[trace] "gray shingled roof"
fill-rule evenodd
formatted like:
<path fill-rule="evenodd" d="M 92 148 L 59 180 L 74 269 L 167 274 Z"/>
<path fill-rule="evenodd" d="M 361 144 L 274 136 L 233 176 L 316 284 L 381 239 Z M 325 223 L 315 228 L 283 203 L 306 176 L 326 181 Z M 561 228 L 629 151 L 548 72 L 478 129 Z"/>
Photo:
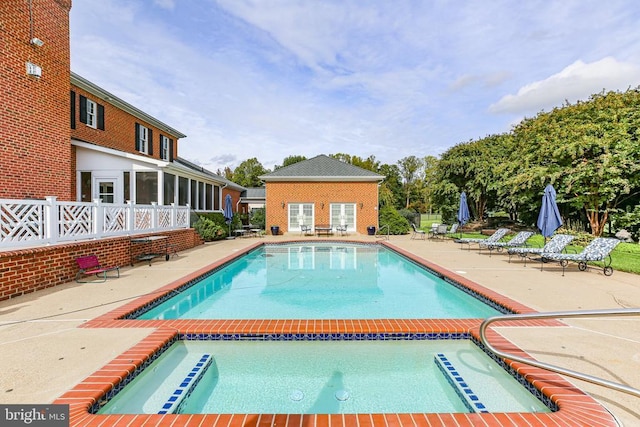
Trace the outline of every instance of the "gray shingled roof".
<path fill-rule="evenodd" d="M 384 176 L 373 172 L 341 161 L 325 155 L 318 155 L 318 156 L 278 169 L 271 173 L 260 176 L 259 178 L 265 181 L 283 181 L 287 180 L 304 181 L 320 181 L 324 180 L 339 181 L 380 181 L 384 179 Z"/>
<path fill-rule="evenodd" d="M 266 195 L 266 189 L 263 187 L 248 187 L 250 188 L 246 188 L 246 190 L 242 192 L 241 197 L 241 198 L 246 199 L 265 199 Z"/>
<path fill-rule="evenodd" d="M 232 188 L 241 191 L 245 190 L 247 188 L 229 180 L 222 176 L 210 171 L 183 158 L 179 157 L 176 157 L 173 159 L 174 163 L 182 165 L 188 168 L 193 170 L 204 174 L 209 176 L 213 179 L 221 183 L 223 183 Z"/>

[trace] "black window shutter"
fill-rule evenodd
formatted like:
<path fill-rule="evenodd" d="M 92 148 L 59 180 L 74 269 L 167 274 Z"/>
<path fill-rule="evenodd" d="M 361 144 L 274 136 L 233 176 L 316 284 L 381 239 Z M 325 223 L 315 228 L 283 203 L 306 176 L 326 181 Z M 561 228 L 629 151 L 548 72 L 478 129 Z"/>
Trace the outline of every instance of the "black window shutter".
<path fill-rule="evenodd" d="M 135 149 L 136 151 L 140 151 L 140 125 L 137 123 L 135 123 Z"/>
<path fill-rule="evenodd" d="M 174 151 L 173 144 L 173 140 L 171 139 L 169 139 L 169 159 L 168 157 L 169 162 L 173 162 Z"/>
<path fill-rule="evenodd" d="M 152 129 L 148 128 L 148 153 L 146 154 L 153 155 L 153 134 Z"/>
<path fill-rule="evenodd" d="M 163 152 L 163 134 L 159 133 L 159 137 L 158 141 L 159 141 L 158 147 L 159 153 L 159 157 L 161 160 L 165 160 L 162 158 Z"/>
<path fill-rule="evenodd" d="M 76 95 L 74 91 L 70 91 L 70 119 L 71 129 L 76 129 L 76 105 L 75 101 L 76 99 Z"/>
<path fill-rule="evenodd" d="M 86 105 L 87 107 L 87 98 L 82 95 L 80 95 L 80 119 L 81 123 L 87 123 L 87 110 Z"/>
<path fill-rule="evenodd" d="M 104 106 L 100 104 L 97 104 L 97 128 L 100 130 L 105 130 L 104 115 Z"/>

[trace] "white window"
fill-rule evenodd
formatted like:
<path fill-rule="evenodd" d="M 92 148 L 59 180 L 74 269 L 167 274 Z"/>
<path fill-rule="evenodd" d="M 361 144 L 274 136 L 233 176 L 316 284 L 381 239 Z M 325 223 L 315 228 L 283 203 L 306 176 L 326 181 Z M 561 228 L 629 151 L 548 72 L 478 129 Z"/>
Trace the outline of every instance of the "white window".
<path fill-rule="evenodd" d="M 102 200 L 103 203 L 114 203 L 115 199 L 115 182 L 112 180 L 98 180 L 98 198 Z"/>
<path fill-rule="evenodd" d="M 168 161 L 169 159 L 169 149 L 170 139 L 163 135 L 161 135 L 160 146 L 160 158 L 163 160 Z"/>
<path fill-rule="evenodd" d="M 97 126 L 97 104 L 93 101 L 87 98 L 86 103 L 86 122 L 87 126 L 94 128 L 98 127 Z"/>
<path fill-rule="evenodd" d="M 140 125 L 138 129 L 138 151 L 139 151 L 146 154 L 148 151 L 149 144 L 148 143 L 148 130 L 145 126 Z"/>
<path fill-rule="evenodd" d="M 290 203 L 289 206 L 288 231 L 300 231 L 301 227 L 299 226 L 304 225 L 314 227 L 314 207 L 313 203 Z"/>

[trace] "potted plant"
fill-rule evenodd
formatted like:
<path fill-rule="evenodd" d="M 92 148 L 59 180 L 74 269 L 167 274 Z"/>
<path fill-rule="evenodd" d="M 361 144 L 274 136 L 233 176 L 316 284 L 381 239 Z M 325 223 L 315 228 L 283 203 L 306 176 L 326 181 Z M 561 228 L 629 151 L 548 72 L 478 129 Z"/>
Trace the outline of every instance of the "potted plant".
<path fill-rule="evenodd" d="M 272 236 L 273 234 L 274 236 L 279 234 L 279 226 L 277 225 L 272 225 L 270 228 Z"/>

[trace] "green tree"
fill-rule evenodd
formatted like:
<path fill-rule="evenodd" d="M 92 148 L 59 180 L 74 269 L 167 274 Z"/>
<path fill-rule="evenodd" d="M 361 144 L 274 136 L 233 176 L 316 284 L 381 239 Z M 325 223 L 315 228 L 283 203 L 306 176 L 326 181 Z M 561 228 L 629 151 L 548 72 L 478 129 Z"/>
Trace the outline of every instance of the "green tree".
<path fill-rule="evenodd" d="M 399 169 L 397 165 L 382 164 L 377 172 L 378 173 L 386 177 L 379 187 L 379 197 L 381 206 L 385 206 L 392 207 L 396 209 L 401 209 L 404 205 L 402 191 L 402 180 Z"/>
<path fill-rule="evenodd" d="M 535 185 L 543 186 L 545 182 L 553 183 L 558 193 L 559 201 L 583 212 L 588 221 L 593 235 L 600 237 L 611 214 L 629 197 L 633 197 L 640 183 L 640 146 L 638 142 L 640 123 L 640 92 L 636 89 L 623 93 L 611 92 L 592 95 L 588 101 L 565 105 L 550 112 L 539 113 L 536 117 L 522 122 L 513 131 L 525 167 L 515 180 L 525 189 Z"/>
<path fill-rule="evenodd" d="M 417 157 L 412 155 L 401 159 L 397 162 L 403 182 L 404 191 L 406 199 L 405 200 L 405 208 L 409 208 L 411 201 L 411 194 L 415 187 L 418 177 L 419 170 L 421 166 L 421 161 Z"/>
<path fill-rule="evenodd" d="M 423 164 L 422 179 L 418 184 L 423 206 L 422 213 L 427 212 L 431 213 L 434 211 L 433 206 L 433 192 L 438 179 L 437 170 L 438 159 L 433 156 L 425 156 L 422 160 Z"/>
<path fill-rule="evenodd" d="M 376 157 L 372 155 L 364 159 L 358 156 L 353 156 L 348 154 L 342 153 L 338 153 L 334 154 L 331 154 L 330 157 L 361 168 L 378 173 L 378 170 L 380 166 L 378 161 L 374 158 Z"/>
<path fill-rule="evenodd" d="M 233 182 L 245 187 L 258 187 L 262 185 L 259 176 L 268 173 L 268 170 L 264 168 L 262 164 L 255 157 L 246 160 L 241 163 L 234 169 L 232 177 Z"/>
<path fill-rule="evenodd" d="M 280 168 L 288 166 L 308 159 L 305 156 L 301 155 L 292 155 L 284 158 L 282 166 L 278 166 L 278 165 L 274 166 L 274 171 Z"/>
<path fill-rule="evenodd" d="M 496 175 L 497 167 L 504 159 L 503 144 L 503 138 L 497 134 L 482 139 L 459 144 L 451 148 L 442 154 L 436 168 L 437 183 L 433 191 L 434 202 L 440 206 L 444 217 L 448 220 L 459 200 L 460 193 L 465 190 L 472 216 L 478 219 L 483 218 L 487 210 L 496 207 L 496 189 L 502 184 Z"/>

